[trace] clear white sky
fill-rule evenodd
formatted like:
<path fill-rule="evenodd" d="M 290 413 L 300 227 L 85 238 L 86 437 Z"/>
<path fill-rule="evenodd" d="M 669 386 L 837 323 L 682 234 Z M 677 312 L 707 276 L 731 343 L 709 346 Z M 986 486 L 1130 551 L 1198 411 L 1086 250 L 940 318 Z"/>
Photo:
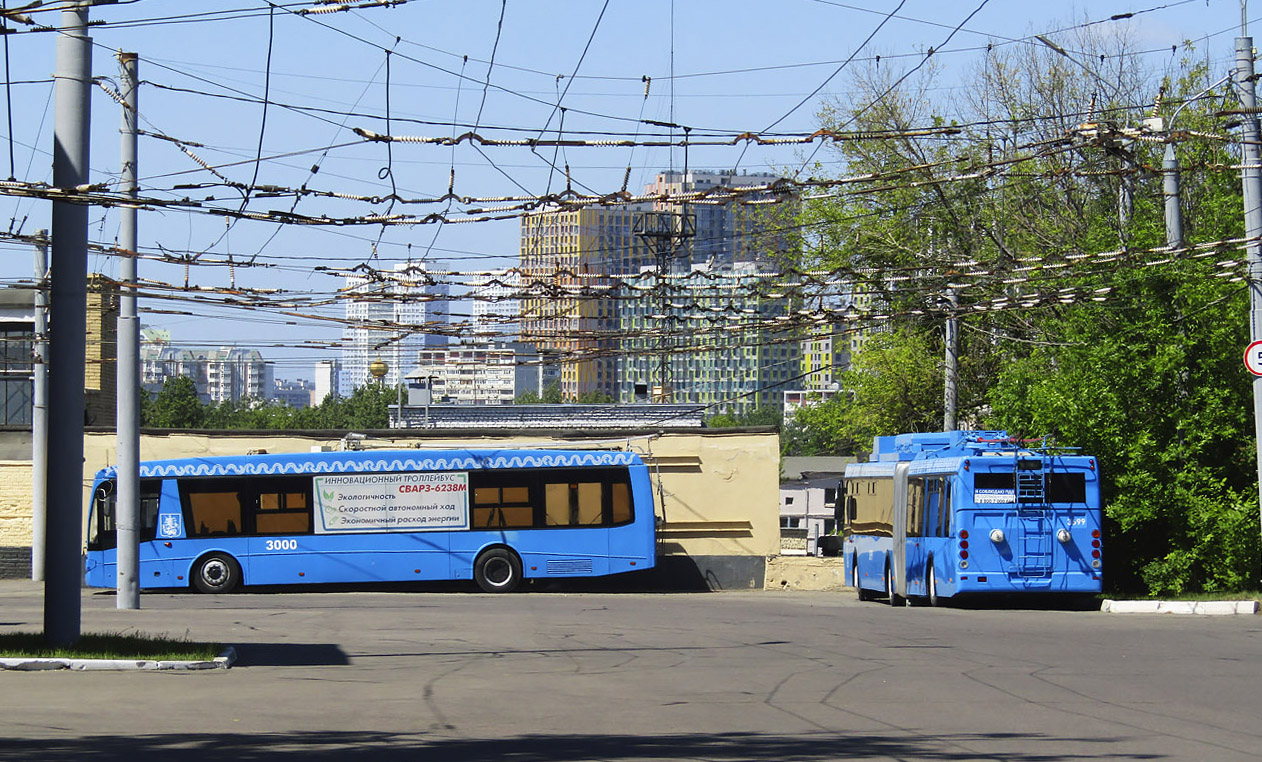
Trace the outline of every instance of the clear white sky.
<path fill-rule="evenodd" d="M 834 0 L 609 0 L 465 0 L 447 3 L 413 0 L 401 6 L 303 17 L 292 13 L 310 3 L 280 2 L 271 13 L 263 0 L 136 0 L 93 9 L 96 76 L 117 81 L 116 49 L 140 54 L 142 129 L 202 145 L 191 149 L 235 182 L 251 183 L 268 94 L 262 154 L 266 159 L 258 169 L 258 183 L 372 196 L 391 192 L 382 170 L 389 165 L 399 196 L 444 195 L 454 166 L 456 193 L 475 197 L 564 190 L 565 178 L 549 167 L 569 165 L 576 187 L 604 193 L 618 190 L 629 165 L 632 192 L 668 166 L 683 167 L 683 152 L 640 147 L 543 149 L 393 144 L 364 144 L 351 130 L 357 126 L 384 133 L 388 92 L 392 134 L 448 136 L 474 130 L 487 137 L 533 137 L 592 132 L 623 138 L 665 133 L 640 119 L 689 125 L 697 130 L 809 133 L 821 98 L 846 91 L 848 70 L 828 79 L 850 55 L 854 70 L 880 54 L 882 66 L 913 67 L 934 46 L 943 88 L 951 88 L 985 57 L 986 44 L 1023 45 L 1036 33 L 1067 44 L 1066 27 L 1132 13 L 1101 28 L 1131 33 L 1158 70 L 1172 59 L 1171 47 L 1192 39 L 1219 75 L 1231 69 L 1241 16 L 1240 0 L 1096 0 L 1078 3 L 1013 0 Z M 373 258 L 383 266 L 412 257 L 440 269 L 478 271 L 511 264 L 517 249 L 517 220 L 470 224 L 301 228 L 242 220 L 228 227 L 222 217 L 170 210 L 141 213 L 140 240 L 143 251 L 206 252 L 203 258 L 249 260 L 268 267 L 191 267 L 188 280 L 196 286 L 269 288 L 328 295 L 342 283 L 316 267 L 346 268 Z M 314 362 L 337 354 L 322 346 L 341 335 L 338 327 L 276 314 L 146 300 L 141 308 L 189 311 L 192 315 L 141 314 L 143 323 L 169 329 L 178 344 L 253 346 L 278 363 L 277 378 L 310 377 Z M 0 176 L 51 182 L 53 33 L 8 35 L 5 120 L 0 121 Z M 176 185 L 216 181 L 169 141 L 141 138 L 142 193 L 159 197 L 216 197 L 220 207 L 239 207 L 241 195 L 224 188 L 176 189 Z M 802 148 L 694 148 L 689 166 L 765 171 L 800 165 Z M 99 89 L 92 102 L 93 181 L 106 182 L 118 175 L 120 108 Z M 350 216 L 384 212 L 388 205 L 255 197 L 247 209 Z M 0 231 L 29 233 L 48 226 L 48 203 L 0 196 Z M 30 278 L 31 248 L 0 240 L 0 285 Z M 113 245 L 119 225 L 116 211 L 99 209 L 92 212 L 92 240 Z M 142 278 L 183 284 L 184 268 L 143 261 Z M 117 276 L 117 260 L 94 255 L 90 268 Z M 1256 3 L 1250 29 L 1262 35 L 1262 3 Z M 393 209 L 422 214 L 445 211 L 440 205 Z M 59 13 L 39 13 L 37 22 L 56 26 Z"/>

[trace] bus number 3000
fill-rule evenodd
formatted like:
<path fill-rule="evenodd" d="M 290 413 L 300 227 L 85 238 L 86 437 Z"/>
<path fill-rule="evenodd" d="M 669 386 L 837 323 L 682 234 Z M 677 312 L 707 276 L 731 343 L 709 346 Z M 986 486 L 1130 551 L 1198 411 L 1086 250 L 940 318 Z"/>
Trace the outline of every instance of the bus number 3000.
<path fill-rule="evenodd" d="M 265 545 L 265 549 L 269 551 L 280 550 L 297 550 L 297 541 L 292 539 L 287 540 L 266 540 Z"/>

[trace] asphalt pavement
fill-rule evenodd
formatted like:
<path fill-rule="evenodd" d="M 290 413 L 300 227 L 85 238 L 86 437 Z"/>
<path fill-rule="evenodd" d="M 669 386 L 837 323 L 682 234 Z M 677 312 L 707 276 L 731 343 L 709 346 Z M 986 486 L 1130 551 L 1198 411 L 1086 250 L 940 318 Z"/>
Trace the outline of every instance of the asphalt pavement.
<path fill-rule="evenodd" d="M 145 593 L 140 611 L 117 611 L 112 593 L 83 591 L 83 630 L 180 635 L 235 645 L 239 659 L 231 669 L 196 672 L 0 672 L 0 760 L 167 760 L 342 759 L 542 762 L 546 760 L 774 760 L 781 762 L 824 760 L 1255 760 L 1261 756 L 1262 622 L 1258 617 L 1113 616 L 1093 611 L 894 608 L 835 592 L 739 592 L 678 594 L 539 592 L 495 596 L 451 588 L 232 594 Z M 40 629 L 43 588 L 24 581 L 0 581 L 0 631 Z"/>

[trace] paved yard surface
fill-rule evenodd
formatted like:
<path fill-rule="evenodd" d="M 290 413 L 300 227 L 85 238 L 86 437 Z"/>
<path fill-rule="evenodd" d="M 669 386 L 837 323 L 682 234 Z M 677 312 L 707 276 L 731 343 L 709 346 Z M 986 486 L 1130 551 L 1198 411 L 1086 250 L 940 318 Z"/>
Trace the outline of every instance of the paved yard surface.
<path fill-rule="evenodd" d="M 188 594 L 144 594 L 141 611 L 117 611 L 112 593 L 84 592 L 83 630 L 138 630 L 232 643 L 241 655 L 234 669 L 199 673 L 0 673 L 0 760 L 340 759 L 542 762 L 546 760 L 1010 760 L 1254 760 L 1262 756 L 1262 617 L 1112 616 L 1095 612 L 900 608 L 857 602 L 847 593 L 760 592 L 670 595 L 554 592 L 496 596 L 465 592 L 362 591 L 251 593 L 217 597 Z M 0 630 L 40 629 L 43 590 L 32 582 L 0 582 Z"/>

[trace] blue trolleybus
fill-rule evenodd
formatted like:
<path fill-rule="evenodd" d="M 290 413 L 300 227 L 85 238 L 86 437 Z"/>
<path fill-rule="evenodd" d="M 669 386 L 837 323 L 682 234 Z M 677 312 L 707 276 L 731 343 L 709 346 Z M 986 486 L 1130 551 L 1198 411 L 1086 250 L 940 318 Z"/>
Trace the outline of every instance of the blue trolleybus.
<path fill-rule="evenodd" d="M 845 571 L 862 601 L 884 595 L 894 605 L 916 597 L 936 606 L 942 599 L 971 594 L 1064 593 L 1083 594 L 1100 593 L 1102 565 L 1100 483 L 1096 459 L 1014 440 L 1002 431 L 939 432 L 876 437 L 870 461 L 848 465 L 839 491 L 838 536 L 826 538 L 843 552 Z"/>
<path fill-rule="evenodd" d="M 231 456 L 143 462 L 140 467 L 140 584 L 142 588 L 192 586 L 205 593 L 223 593 L 245 585 L 473 579 L 486 592 L 510 592 L 527 579 L 601 576 L 651 568 L 655 562 L 655 513 L 648 470 L 638 455 L 623 451 L 471 450 L 413 450 Z M 107 467 L 96 474 L 90 507 L 86 581 L 92 587 L 116 586 L 116 469 Z"/>

